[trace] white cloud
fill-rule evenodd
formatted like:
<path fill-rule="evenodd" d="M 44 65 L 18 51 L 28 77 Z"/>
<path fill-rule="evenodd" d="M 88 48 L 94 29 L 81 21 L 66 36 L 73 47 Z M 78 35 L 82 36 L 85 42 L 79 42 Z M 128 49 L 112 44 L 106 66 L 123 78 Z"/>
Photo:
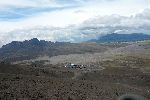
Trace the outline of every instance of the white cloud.
<path fill-rule="evenodd" d="M 6 43 L 17 40 L 21 41 L 26 39 L 37 38 L 46 40 L 51 41 L 59 41 L 78 42 L 85 41 L 89 39 L 96 38 L 103 34 L 114 33 L 114 32 L 121 33 L 132 33 L 136 32 L 139 33 L 141 32 L 149 34 L 150 32 L 150 28 L 149 30 L 150 24 L 150 17 L 143 17 L 146 13 L 150 13 L 148 12 L 147 11 L 150 11 L 148 9 L 145 13 L 145 9 L 139 16 L 139 13 L 134 16 L 126 17 L 118 15 L 100 16 L 98 16 L 94 18 L 83 22 L 82 24 L 69 26 L 62 28 L 58 27 L 46 26 L 35 26 L 31 28 L 27 28 L 3 33 L 0 34 L 1 45 L 2 43 Z"/>
<path fill-rule="evenodd" d="M 72 1 L 64 0 L 9 0 L 5 0 L 0 2 L 0 11 L 6 11 L 11 12 L 10 15 L 14 13 L 20 14 L 24 14 L 25 13 L 20 13 L 14 10 L 13 8 L 28 8 L 32 7 L 37 9 L 51 7 L 61 7 L 72 6 L 72 8 L 62 9 L 51 11 L 47 11 L 39 12 L 35 14 L 27 15 L 29 17 L 22 18 L 15 20 L 10 20 L 14 18 L 7 19 L 9 20 L 4 20 L 0 16 L 0 45 L 3 44 L 16 40 L 21 40 L 30 39 L 36 37 L 40 39 L 42 39 L 54 41 L 66 41 L 77 42 L 90 39 L 93 38 L 97 38 L 99 35 L 104 34 L 116 32 L 123 33 L 141 32 L 148 33 L 150 32 L 150 8 L 148 8 L 149 4 L 150 4 L 150 0 L 94 0 L 70 0 Z M 78 7 L 73 7 L 76 6 Z"/>
<path fill-rule="evenodd" d="M 22 41 L 27 39 L 36 38 L 43 40 L 52 41 L 58 41 L 79 42 L 83 40 L 84 36 L 84 35 L 81 34 L 76 27 L 72 26 L 68 26 L 67 28 L 51 27 L 34 27 L 29 29 L 25 29 L 17 30 L 6 33 L 1 33 L 0 36 L 0 40 L 3 42 L 8 43 L 12 41 Z M 7 37 L 7 41 L 6 39 Z"/>
<path fill-rule="evenodd" d="M 82 25 L 81 23 L 80 30 L 86 34 L 93 34 L 91 35 L 95 34 L 95 38 L 96 37 L 102 34 L 115 33 L 115 32 L 120 33 L 143 33 L 150 34 L 150 28 L 149 30 L 150 24 L 150 16 L 146 14 L 149 14 L 150 13 L 150 9 L 145 9 L 143 12 L 139 13 L 134 16 L 124 17 L 125 16 L 115 15 L 104 16 L 102 17 L 100 16 L 92 19 L 90 20 L 85 21 Z"/>
<path fill-rule="evenodd" d="M 79 13 L 81 12 L 76 13 L 76 9 L 67 9 L 69 10 L 64 10 L 52 12 L 47 12 L 41 13 L 36 16 L 33 16 L 22 20 L 16 21 L 0 21 L 0 32 L 6 32 L 18 29 L 22 29 L 27 28 L 38 26 L 48 26 L 61 27 L 65 27 L 72 24 L 79 24 L 88 19 L 93 16 L 87 13 Z"/>
<path fill-rule="evenodd" d="M 46 6 L 56 7 L 57 6 L 58 7 L 63 6 L 55 2 L 57 1 L 54 0 L 4 0 L 0 2 L 0 8 L 9 8 L 13 7 L 17 8 L 32 7 L 48 7 Z"/>

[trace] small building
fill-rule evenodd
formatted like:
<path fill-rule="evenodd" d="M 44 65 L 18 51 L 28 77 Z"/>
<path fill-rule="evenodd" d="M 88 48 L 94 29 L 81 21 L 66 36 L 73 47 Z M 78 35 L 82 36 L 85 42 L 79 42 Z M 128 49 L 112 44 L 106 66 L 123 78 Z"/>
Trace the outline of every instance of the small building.
<path fill-rule="evenodd" d="M 75 64 L 71 63 L 68 64 L 64 66 L 70 68 L 80 68 L 80 65 Z"/>

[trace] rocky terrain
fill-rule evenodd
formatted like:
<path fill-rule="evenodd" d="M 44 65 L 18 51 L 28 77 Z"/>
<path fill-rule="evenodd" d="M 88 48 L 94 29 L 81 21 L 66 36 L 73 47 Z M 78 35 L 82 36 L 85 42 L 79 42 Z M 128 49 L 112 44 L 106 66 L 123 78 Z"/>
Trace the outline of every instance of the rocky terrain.
<path fill-rule="evenodd" d="M 116 43 L 107 43 L 103 44 L 89 43 L 75 44 L 67 43 L 62 46 L 58 46 L 57 47 L 55 43 L 54 51 L 50 45 L 48 49 L 43 48 L 45 49 L 41 50 L 46 52 L 40 54 L 40 49 L 36 56 L 27 59 L 17 60 L 16 58 L 9 63 L 4 59 L 1 60 L 0 67 L 0 100 L 62 100 L 117 100 L 121 95 L 126 94 L 131 94 L 140 95 L 150 100 L 150 42 L 148 41 L 142 41 L 144 42 Z M 10 52 L 8 48 L 13 48 L 12 44 L 9 44 L 1 48 L 0 53 L 4 52 L 3 56 L 7 57 L 6 55 Z M 15 53 L 29 56 L 29 53 L 25 53 L 25 47 L 19 47 L 18 51 L 14 50 Z M 9 55 L 8 58 L 12 58 L 17 55 Z M 57 55 L 53 52 L 59 52 L 60 49 L 61 53 Z M 31 48 L 37 48 L 34 43 L 34 46 L 31 45 Z M 69 63 L 74 65 L 68 65 Z M 47 52 L 44 50 L 48 50 Z M 32 41 L 25 41 L 30 42 Z"/>
<path fill-rule="evenodd" d="M 45 55 L 50 57 L 55 56 L 61 55 L 76 54 L 92 53 L 99 52 L 103 52 L 109 49 L 111 49 L 116 47 L 125 46 L 129 44 L 123 43 L 121 45 L 116 43 L 117 44 L 106 44 L 108 45 L 93 43 L 76 43 L 58 42 L 54 42 L 42 40 L 38 40 L 37 38 L 32 38 L 34 39 L 24 41 L 22 42 L 18 41 L 14 41 L 10 43 L 5 45 L 0 48 L 0 61 L 11 62 L 16 61 L 20 61 L 24 60 L 33 59 L 37 57 L 40 57 Z"/>

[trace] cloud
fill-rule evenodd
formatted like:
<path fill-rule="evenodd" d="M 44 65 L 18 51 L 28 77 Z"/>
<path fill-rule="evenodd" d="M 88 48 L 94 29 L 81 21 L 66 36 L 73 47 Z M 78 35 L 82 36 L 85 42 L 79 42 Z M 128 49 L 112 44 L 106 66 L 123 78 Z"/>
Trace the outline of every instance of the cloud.
<path fill-rule="evenodd" d="M 67 9 L 76 8 L 78 7 L 77 11 L 83 11 L 79 13 L 85 13 L 88 15 L 92 14 L 93 16 L 96 15 L 101 15 L 105 14 L 109 15 L 114 13 L 118 14 L 131 15 L 128 13 L 132 13 L 136 11 L 141 8 L 146 7 L 150 2 L 150 1 L 146 0 L 142 0 L 142 3 L 141 0 L 128 0 L 124 1 L 116 0 L 4 0 L 0 2 L 0 20 L 3 21 L 11 21 L 13 18 L 13 21 L 22 18 L 26 18 L 36 16 L 39 14 L 46 12 L 48 13 L 49 12 L 54 11 Z M 133 6 L 130 6 L 131 5 Z"/>
<path fill-rule="evenodd" d="M 1 42 L 3 42 L 8 43 L 12 41 L 21 41 L 29 39 L 36 38 L 43 40 L 52 41 L 59 41 L 74 42 L 81 42 L 85 37 L 81 34 L 80 33 L 77 28 L 76 30 L 75 28 L 77 27 L 71 26 L 66 27 L 68 28 L 52 27 L 43 27 L 37 26 L 39 27 L 34 27 L 29 29 L 25 29 L 17 30 L 6 33 L 2 33 L 0 34 L 0 38 Z M 7 37 L 7 41 L 6 39 Z"/>
<path fill-rule="evenodd" d="M 128 17 L 126 16 L 114 15 L 102 16 L 98 16 L 89 20 L 88 20 L 81 24 L 79 29 L 80 29 L 83 34 L 88 34 L 89 36 L 91 35 L 96 38 L 103 34 L 116 33 L 122 33 L 126 34 L 133 33 L 143 33 L 150 34 L 150 8 L 147 8 L 145 9 L 141 12 L 134 15 Z"/>
<path fill-rule="evenodd" d="M 63 6 L 59 4 L 58 5 L 57 0 L 4 0 L 0 2 L 0 8 L 12 8 L 10 7 L 15 8 L 19 8 L 34 7 L 49 7 L 47 6 L 54 7 L 58 7 Z"/>
<path fill-rule="evenodd" d="M 147 20 L 145 19 L 150 20 L 150 7 L 149 7 L 145 9 L 140 13 L 138 15 L 137 13 L 135 17 L 144 19 Z"/>
<path fill-rule="evenodd" d="M 26 17 L 26 19 L 30 17 L 33 17 L 38 14 L 46 12 L 52 12 L 60 10 L 69 9 L 76 7 L 77 6 L 68 6 L 64 7 L 49 7 L 45 8 L 47 7 L 43 8 L 14 8 L 10 10 L 6 10 L 0 11 L 1 16 L 0 14 L 0 20 L 3 21 L 13 21 L 22 20 L 24 18 L 25 19 Z"/>
<path fill-rule="evenodd" d="M 27 20 L 27 18 L 36 16 L 42 13 L 48 12 L 47 13 L 56 11 L 60 10 L 61 11 L 66 9 L 70 9 L 78 7 L 80 5 L 76 2 L 75 1 L 77 0 L 72 0 L 72 2 L 68 2 L 65 0 L 60 0 L 62 1 L 58 0 L 5 0 L 0 2 L 0 21 L 13 21 L 22 20 L 26 18 Z"/>
<path fill-rule="evenodd" d="M 150 32 L 150 9 L 149 7 L 145 9 L 150 3 L 150 0 L 127 0 L 123 1 L 119 0 L 5 0 L 0 2 L 0 45 L 8 43 L 12 41 L 21 41 L 37 37 L 37 38 L 46 40 L 51 41 L 62 41 L 79 42 L 88 40 L 94 38 L 96 38 L 104 34 L 113 33 L 128 33 L 141 32 L 149 34 Z M 141 12 L 138 11 L 141 10 Z"/>
<path fill-rule="evenodd" d="M 81 24 L 77 25 L 71 25 L 63 28 L 59 27 L 43 26 L 37 26 L 30 28 L 17 30 L 5 33 L 1 33 L 0 36 L 1 44 L 3 43 L 7 43 L 13 41 L 18 40 L 20 41 L 33 38 L 37 38 L 46 40 L 51 41 L 60 41 L 75 42 L 79 42 L 86 41 L 90 39 L 97 38 L 102 35 L 104 34 L 115 33 L 123 33 L 127 34 L 132 33 L 145 33 L 150 34 L 150 28 L 149 30 L 150 24 L 150 17 L 146 16 L 146 17 L 144 16 L 148 14 L 146 13 L 150 13 L 150 10 L 146 9 L 144 11 L 133 16 L 128 17 L 117 15 L 102 16 L 98 16 L 89 20 L 85 21 Z"/>

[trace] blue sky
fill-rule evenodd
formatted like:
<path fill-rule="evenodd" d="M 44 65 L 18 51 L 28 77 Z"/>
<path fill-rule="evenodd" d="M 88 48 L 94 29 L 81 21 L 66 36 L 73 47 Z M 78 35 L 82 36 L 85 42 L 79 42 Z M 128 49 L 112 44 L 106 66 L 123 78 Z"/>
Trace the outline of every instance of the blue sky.
<path fill-rule="evenodd" d="M 94 15 L 98 15 L 113 14 L 130 15 L 149 6 L 150 2 L 149 0 L 40 0 L 5 0 L 0 2 L 0 20 L 3 21 L 12 21 L 16 20 L 16 21 L 21 19 L 22 20 L 26 19 L 30 17 L 35 17 L 39 15 L 37 14 L 43 13 L 47 13 L 56 12 L 64 10 L 69 10 L 70 12 L 73 11 L 77 10 L 84 12 L 84 14 L 87 13 L 92 13 L 94 17 Z M 96 13 L 98 14 L 93 14 Z M 131 10 L 128 10 L 129 9 Z"/>
<path fill-rule="evenodd" d="M 76 2 L 72 0 L 72 2 L 67 2 L 67 0 L 45 0 L 41 2 L 35 1 L 37 0 L 23 0 L 19 3 L 10 4 L 10 2 L 16 2 L 21 0 L 5 0 L 7 1 L 3 3 L 0 3 L 1 6 L 2 4 L 2 7 L 0 7 L 0 20 L 3 21 L 14 21 L 23 20 L 30 17 L 33 17 L 41 13 L 46 13 L 46 12 L 48 13 L 56 11 L 59 11 L 67 9 L 75 8 L 79 6 L 80 5 Z M 23 1 L 25 2 L 27 3 L 27 4 L 24 4 L 23 3 Z M 23 4 L 24 5 L 20 6 L 22 5 L 20 4 Z M 28 4 L 28 2 L 29 4 L 28 6 Z M 34 5 L 31 5 L 32 4 Z"/>
<path fill-rule="evenodd" d="M 9 42 L 16 40 L 21 40 L 30 39 L 36 37 L 40 39 L 45 39 L 51 41 L 68 41 L 75 42 L 78 40 L 83 41 L 100 36 L 102 34 L 107 34 L 113 32 L 127 33 L 136 32 L 144 32 L 149 34 L 150 18 L 150 0 L 4 0 L 0 2 L 0 46 Z"/>

